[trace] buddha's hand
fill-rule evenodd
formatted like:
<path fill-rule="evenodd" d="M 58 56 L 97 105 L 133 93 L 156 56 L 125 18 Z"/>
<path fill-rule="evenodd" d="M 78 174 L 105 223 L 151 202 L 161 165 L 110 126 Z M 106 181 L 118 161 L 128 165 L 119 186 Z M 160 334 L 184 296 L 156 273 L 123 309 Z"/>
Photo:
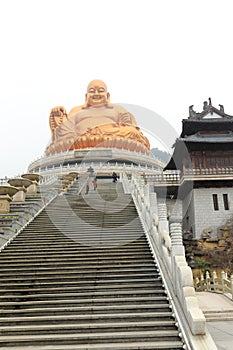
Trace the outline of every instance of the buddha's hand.
<path fill-rule="evenodd" d="M 53 108 L 52 108 L 49 119 L 50 128 L 52 133 L 60 124 L 66 120 L 67 120 L 67 114 L 66 109 L 62 106 L 58 106 Z"/>

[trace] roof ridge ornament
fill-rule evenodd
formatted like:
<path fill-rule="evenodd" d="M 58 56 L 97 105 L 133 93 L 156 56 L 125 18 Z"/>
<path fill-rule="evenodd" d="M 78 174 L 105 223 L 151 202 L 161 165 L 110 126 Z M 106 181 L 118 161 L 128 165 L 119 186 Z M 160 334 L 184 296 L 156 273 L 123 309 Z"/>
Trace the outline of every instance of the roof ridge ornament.
<path fill-rule="evenodd" d="M 212 115 L 215 113 L 215 114 L 219 115 L 220 118 L 231 119 L 233 119 L 233 116 L 232 116 L 225 114 L 224 110 L 224 106 L 221 104 L 219 104 L 219 109 L 213 106 L 211 98 L 209 96 L 208 101 L 209 102 L 205 101 L 203 103 L 203 111 L 199 113 L 200 112 L 197 112 L 193 109 L 194 105 L 189 106 L 189 115 L 188 119 L 199 120 L 201 120 L 205 118 L 209 113 Z"/>

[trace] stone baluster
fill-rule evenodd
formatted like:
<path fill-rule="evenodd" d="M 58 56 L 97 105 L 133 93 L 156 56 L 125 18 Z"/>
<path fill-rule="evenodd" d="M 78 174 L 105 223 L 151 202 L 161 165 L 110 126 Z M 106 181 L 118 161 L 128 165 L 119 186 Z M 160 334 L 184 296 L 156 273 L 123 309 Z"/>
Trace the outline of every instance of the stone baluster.
<path fill-rule="evenodd" d="M 206 285 L 207 291 L 211 291 L 210 276 L 209 272 L 207 270 L 206 273 Z"/>
<path fill-rule="evenodd" d="M 163 244 L 165 236 L 169 235 L 169 227 L 167 217 L 167 208 L 165 203 L 159 203 L 158 206 L 158 230 L 160 237 L 160 244 L 162 248 L 163 246 Z"/>
<path fill-rule="evenodd" d="M 233 301 L 233 273 L 230 278 L 231 286 L 231 297 Z"/>
<path fill-rule="evenodd" d="M 225 281 L 226 275 L 224 271 L 222 271 L 221 274 L 222 288 L 222 292 L 224 295 L 225 291 Z"/>
<path fill-rule="evenodd" d="M 150 190 L 150 186 L 149 184 L 145 184 L 143 189 L 145 201 L 146 206 L 147 205 L 149 205 L 149 198 Z"/>
<path fill-rule="evenodd" d="M 150 191 L 149 195 L 150 209 L 152 216 L 155 213 L 158 217 L 158 206 L 157 197 L 157 193 Z"/>
<path fill-rule="evenodd" d="M 180 255 L 184 256 L 185 254 L 185 249 L 184 251 L 182 232 L 182 227 L 180 222 L 171 222 L 170 225 L 171 244 L 172 248 L 172 256 Z"/>
<path fill-rule="evenodd" d="M 6 214 L 10 212 L 10 203 L 13 199 L 13 196 L 17 193 L 18 189 L 18 188 L 11 186 L 5 185 L 1 185 L 0 188 L 0 214 Z"/>
<path fill-rule="evenodd" d="M 218 290 L 218 279 L 216 271 L 213 271 L 212 275 L 213 277 L 213 281 L 214 291 L 217 292 Z"/>

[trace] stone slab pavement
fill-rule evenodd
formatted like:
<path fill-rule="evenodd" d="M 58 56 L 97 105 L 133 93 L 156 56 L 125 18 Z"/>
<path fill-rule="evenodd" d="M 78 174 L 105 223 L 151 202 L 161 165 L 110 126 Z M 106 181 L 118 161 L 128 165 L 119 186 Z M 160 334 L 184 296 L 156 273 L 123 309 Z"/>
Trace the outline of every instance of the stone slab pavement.
<path fill-rule="evenodd" d="M 211 335 L 218 349 L 219 350 L 233 350 L 233 302 L 222 294 L 207 292 L 197 292 L 196 294 L 198 299 L 199 305 L 202 310 L 206 316 L 207 320 L 207 328 Z"/>

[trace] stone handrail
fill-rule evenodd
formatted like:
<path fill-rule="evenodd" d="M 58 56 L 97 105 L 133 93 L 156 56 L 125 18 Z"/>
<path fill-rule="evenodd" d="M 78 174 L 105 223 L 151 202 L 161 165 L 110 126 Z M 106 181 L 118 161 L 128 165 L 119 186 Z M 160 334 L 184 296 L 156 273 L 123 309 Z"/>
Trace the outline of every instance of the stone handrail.
<path fill-rule="evenodd" d="M 52 169 L 53 164 L 57 164 L 60 163 L 63 167 L 63 163 L 70 164 L 75 161 L 74 150 L 69 152 L 63 152 L 48 156 L 42 156 L 38 158 L 31 163 L 28 168 L 29 172 L 41 172 L 41 169 L 45 169 L 47 165 L 47 167 Z M 153 166 L 157 169 L 159 168 L 161 170 L 165 164 L 159 160 L 154 157 L 153 154 L 148 155 L 135 151 L 122 150 L 118 149 L 111 148 L 106 150 L 112 152 L 112 159 L 127 159 L 133 160 L 137 161 L 141 159 L 143 164 L 149 164 Z M 88 155 L 83 157 L 82 164 L 86 159 L 86 163 L 93 161 L 95 162 L 95 159 L 92 159 L 92 151 L 94 156 L 95 149 L 87 149 Z M 99 150 L 102 151 L 101 147 Z M 110 156 L 109 160 L 111 159 Z M 98 151 L 98 149 L 95 150 Z"/>
<path fill-rule="evenodd" d="M 149 175 L 146 176 L 146 180 L 148 183 L 150 182 L 170 184 L 179 184 L 180 182 L 180 172 L 178 171 L 171 171 L 169 172 L 164 172 L 159 174 Z"/>
<path fill-rule="evenodd" d="M 203 273 L 201 273 L 200 278 L 196 276 L 195 283 L 195 289 L 198 291 L 205 291 L 212 292 L 221 293 L 231 300 L 233 301 L 233 276 L 232 274 L 229 278 L 226 272 L 222 271 L 220 278 L 217 274 L 215 270 L 210 274 L 207 270 L 205 277 L 204 277 Z"/>
<path fill-rule="evenodd" d="M 156 174 L 146 175 L 146 181 L 149 183 L 158 183 L 159 185 L 164 184 L 180 184 L 180 183 L 185 177 L 206 176 L 206 177 L 215 175 L 232 176 L 233 174 L 233 166 L 228 166 L 230 167 L 223 167 L 201 168 L 184 168 L 182 172 L 175 170 L 167 171 Z"/>
<path fill-rule="evenodd" d="M 157 203 L 157 197 L 156 193 L 151 192 L 149 183 L 145 185 L 143 177 L 133 172 L 131 181 L 132 195 L 140 217 L 152 249 L 153 254 L 156 261 L 160 267 L 165 279 L 170 286 L 172 294 L 175 295 L 188 322 L 191 331 L 193 335 L 204 335 L 206 331 L 205 327 L 206 321 L 203 313 L 199 307 L 197 298 L 195 294 L 192 272 L 186 261 L 184 248 L 182 240 L 182 231 L 181 222 L 175 218 L 169 223 L 167 219 L 167 211 L 165 203 Z M 126 175 L 122 175 L 122 182 L 127 181 Z"/>
<path fill-rule="evenodd" d="M 205 176 L 212 175 L 232 175 L 233 173 L 233 167 L 229 166 L 230 167 L 221 167 L 203 168 L 184 168 L 183 171 L 183 176 L 192 175 L 201 175 Z"/>
<path fill-rule="evenodd" d="M 0 185 L 4 185 L 8 183 L 6 182 L 10 179 L 6 177 L 4 178 L 0 178 Z"/>

